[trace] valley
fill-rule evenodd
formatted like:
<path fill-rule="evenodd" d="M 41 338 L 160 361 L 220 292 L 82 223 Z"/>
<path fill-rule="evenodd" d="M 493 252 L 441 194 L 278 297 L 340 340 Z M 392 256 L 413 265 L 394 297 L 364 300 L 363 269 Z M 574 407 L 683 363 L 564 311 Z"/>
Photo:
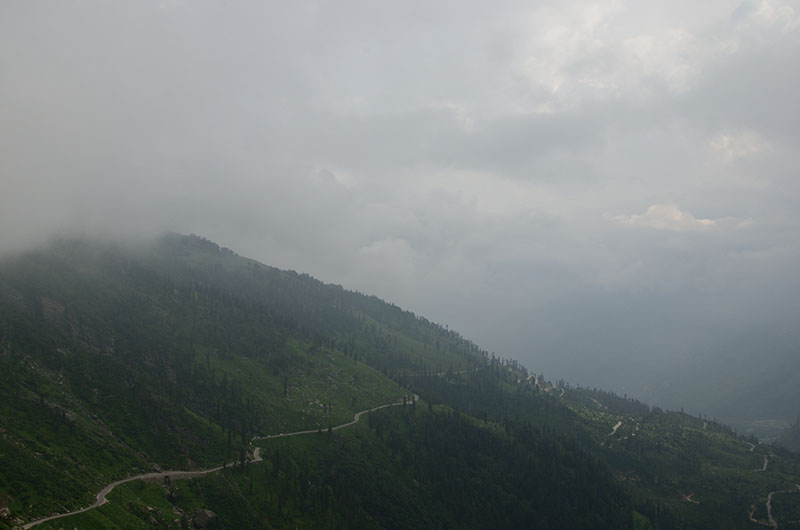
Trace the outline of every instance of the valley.
<path fill-rule="evenodd" d="M 791 528 L 798 519 L 800 455 L 739 434 L 713 419 L 665 410 L 601 390 L 548 381 L 515 361 L 488 353 L 459 334 L 381 300 L 254 262 L 196 236 L 171 235 L 135 248 L 94 240 L 69 240 L 1 264 L 0 271 L 0 450 L 4 464 L 0 472 L 1 528 L 182 528 L 196 523 L 239 528 L 428 528 L 432 527 L 671 528 Z"/>

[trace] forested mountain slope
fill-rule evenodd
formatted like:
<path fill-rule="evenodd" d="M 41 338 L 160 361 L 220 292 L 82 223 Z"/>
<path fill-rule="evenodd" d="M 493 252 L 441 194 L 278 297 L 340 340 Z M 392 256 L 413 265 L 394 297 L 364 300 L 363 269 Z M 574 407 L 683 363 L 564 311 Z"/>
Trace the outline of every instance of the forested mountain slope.
<path fill-rule="evenodd" d="M 259 265 L 198 237 L 171 236 L 136 246 L 77 239 L 57 241 L 48 249 L 5 260 L 0 268 L 0 410 L 3 432 L 3 502 L 14 512 L 43 513 L 85 500 L 109 477 L 160 466 L 192 468 L 217 463 L 241 452 L 254 434 L 339 424 L 367 406 L 396 401 L 404 392 L 382 372 L 464 369 L 482 359 L 475 346 L 456 335 L 382 301 L 318 282 L 312 278 Z"/>
<path fill-rule="evenodd" d="M 168 235 L 154 242 L 125 245 L 88 239 L 61 240 L 44 249 L 0 263 L 0 527 L 18 526 L 51 513 L 66 513 L 92 503 L 95 494 L 114 480 L 159 469 L 208 470 L 236 460 L 239 464 L 189 480 L 133 481 L 115 488 L 102 507 L 42 524 L 40 528 L 182 528 L 194 524 L 233 528 L 755 528 L 777 516 L 783 529 L 796 517 L 800 496 L 789 493 L 800 480 L 800 460 L 794 455 L 738 437 L 730 430 L 706 419 L 664 411 L 602 391 L 551 384 L 513 361 L 496 359 L 456 333 L 378 299 L 250 261 L 197 236 Z M 348 425 L 356 412 L 393 403 L 408 403 L 363 414 L 359 423 Z M 775 514 L 768 513 L 767 498 L 774 502 Z M 308 430 L 298 436 L 274 436 Z"/>

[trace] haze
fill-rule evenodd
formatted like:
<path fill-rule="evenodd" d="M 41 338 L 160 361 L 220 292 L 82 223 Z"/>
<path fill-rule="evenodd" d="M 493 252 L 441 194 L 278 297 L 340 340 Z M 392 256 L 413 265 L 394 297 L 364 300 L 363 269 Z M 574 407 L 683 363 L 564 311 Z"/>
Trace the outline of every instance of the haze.
<path fill-rule="evenodd" d="M 0 10 L 0 247 L 7 252 L 43 242 L 56 233 L 79 232 L 142 236 L 166 230 L 203 235 L 246 256 L 379 296 L 453 328 L 492 351 L 556 378 L 645 395 L 669 369 L 678 371 L 698 355 L 726 355 L 734 344 L 748 343 L 745 354 L 757 360 L 763 348 L 796 355 L 800 258 L 799 162 L 800 2 L 783 0 L 684 2 L 337 2 L 77 1 L 3 2 Z"/>

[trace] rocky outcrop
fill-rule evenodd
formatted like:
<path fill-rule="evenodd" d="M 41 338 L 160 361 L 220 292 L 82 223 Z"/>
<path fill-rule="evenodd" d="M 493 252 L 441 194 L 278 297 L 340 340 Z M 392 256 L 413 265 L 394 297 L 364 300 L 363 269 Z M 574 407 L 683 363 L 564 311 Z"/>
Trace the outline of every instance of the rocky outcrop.
<path fill-rule="evenodd" d="M 213 511 L 206 509 L 198 509 L 192 513 L 191 521 L 195 528 L 202 529 L 216 527 L 217 519 L 217 515 Z"/>

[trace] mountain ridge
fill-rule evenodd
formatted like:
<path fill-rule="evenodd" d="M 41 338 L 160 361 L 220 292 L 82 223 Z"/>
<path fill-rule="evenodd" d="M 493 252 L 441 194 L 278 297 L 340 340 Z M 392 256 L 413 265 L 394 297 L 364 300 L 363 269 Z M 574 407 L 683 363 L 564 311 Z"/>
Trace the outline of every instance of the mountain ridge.
<path fill-rule="evenodd" d="M 603 391 L 549 382 L 512 360 L 497 359 L 455 332 L 381 300 L 250 260 L 200 237 L 171 235 L 132 247 L 93 240 L 63 240 L 46 249 L 0 262 L 0 418 L 4 429 L 0 449 L 10 464 L 0 469 L 0 526 L 18 525 L 44 515 L 90 504 L 95 492 L 121 477 L 163 468 L 201 470 L 260 453 L 264 461 L 173 484 L 125 484 L 111 492 L 111 503 L 64 521 L 88 528 L 181 527 L 194 511 L 213 509 L 222 525 L 243 528 L 317 526 L 325 519 L 340 527 L 381 528 L 448 526 L 483 528 L 502 520 L 507 528 L 536 524 L 576 528 L 736 528 L 768 520 L 767 493 L 788 490 L 800 474 L 800 461 L 790 453 L 759 445 L 708 419 L 670 412 Z M 376 411 L 347 431 L 332 431 L 359 411 L 396 402 L 413 392 L 422 396 L 419 404 Z M 779 520 L 792 518 L 792 495 L 777 496 Z M 306 440 L 260 436 L 311 429 Z M 445 496 L 449 479 L 462 485 Z M 386 501 L 399 496 L 401 510 Z"/>

